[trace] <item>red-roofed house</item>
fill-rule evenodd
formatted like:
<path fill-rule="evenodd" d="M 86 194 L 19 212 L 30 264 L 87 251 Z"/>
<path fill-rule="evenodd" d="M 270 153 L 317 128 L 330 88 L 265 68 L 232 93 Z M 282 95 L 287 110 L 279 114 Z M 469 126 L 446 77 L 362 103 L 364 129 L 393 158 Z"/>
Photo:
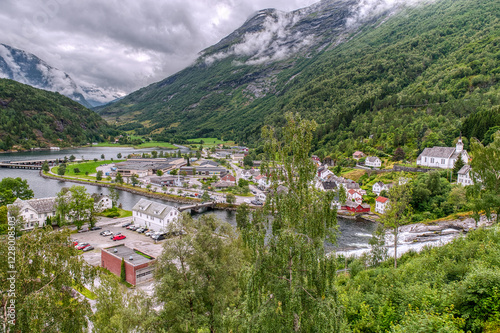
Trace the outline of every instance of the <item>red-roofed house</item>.
<path fill-rule="evenodd" d="M 221 178 L 221 181 L 236 183 L 236 179 L 233 175 L 229 174 L 225 175 L 225 176 Z"/>
<path fill-rule="evenodd" d="M 362 202 L 362 196 L 357 190 L 353 189 L 349 189 L 347 192 L 347 199 L 355 202 L 359 204 L 363 203 Z"/>
<path fill-rule="evenodd" d="M 361 158 L 366 156 L 363 152 L 359 151 L 357 151 L 353 153 L 353 158 L 357 160 L 359 160 Z"/>
<path fill-rule="evenodd" d="M 389 199 L 381 196 L 378 196 L 376 200 L 375 212 L 382 214 L 386 213 L 385 212 L 386 207 L 389 201 Z"/>
<path fill-rule="evenodd" d="M 370 212 L 370 205 L 366 204 L 359 203 L 348 200 L 347 200 L 345 204 L 341 207 L 341 209 L 351 211 L 349 212 L 359 213 L 366 212 Z"/>

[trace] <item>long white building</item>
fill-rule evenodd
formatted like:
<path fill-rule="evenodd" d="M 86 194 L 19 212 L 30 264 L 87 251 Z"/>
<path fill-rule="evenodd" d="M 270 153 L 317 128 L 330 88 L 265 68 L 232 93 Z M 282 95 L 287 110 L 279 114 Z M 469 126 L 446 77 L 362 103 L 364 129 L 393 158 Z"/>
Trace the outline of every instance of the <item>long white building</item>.
<path fill-rule="evenodd" d="M 155 231 L 167 231 L 178 219 L 180 212 L 176 207 L 166 205 L 144 199 L 141 199 L 133 208 L 133 221 L 135 225 L 142 226 Z"/>
<path fill-rule="evenodd" d="M 463 143 L 461 137 L 457 142 L 456 147 L 440 147 L 436 146 L 432 148 L 425 148 L 422 152 L 417 159 L 417 165 L 431 167 L 435 167 L 445 169 L 452 169 L 454 166 L 458 158 L 461 158 L 464 163 L 468 164 L 469 160 L 469 156 L 466 150 L 463 149 Z"/>

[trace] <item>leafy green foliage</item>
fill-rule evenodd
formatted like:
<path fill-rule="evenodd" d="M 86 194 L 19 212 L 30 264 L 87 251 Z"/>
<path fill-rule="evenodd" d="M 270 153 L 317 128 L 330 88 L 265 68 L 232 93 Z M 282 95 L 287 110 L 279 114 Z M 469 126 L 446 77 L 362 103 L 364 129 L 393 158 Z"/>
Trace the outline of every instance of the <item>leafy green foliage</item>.
<path fill-rule="evenodd" d="M 0 113 L 0 150 L 6 150 L 14 148 L 28 149 L 34 147 L 47 147 L 51 145 L 61 146 L 82 145 L 90 142 L 103 141 L 111 135 L 115 135 L 119 132 L 111 128 L 99 115 L 66 97 L 57 93 L 42 90 L 7 79 L 0 79 L 0 100 L 3 106 Z"/>
<path fill-rule="evenodd" d="M 4 206 L 12 203 L 18 198 L 25 200 L 33 198 L 34 194 L 30 188 L 26 180 L 21 179 L 20 177 L 14 178 L 6 177 L 8 178 L 3 178 L 0 182 L 0 206 Z"/>

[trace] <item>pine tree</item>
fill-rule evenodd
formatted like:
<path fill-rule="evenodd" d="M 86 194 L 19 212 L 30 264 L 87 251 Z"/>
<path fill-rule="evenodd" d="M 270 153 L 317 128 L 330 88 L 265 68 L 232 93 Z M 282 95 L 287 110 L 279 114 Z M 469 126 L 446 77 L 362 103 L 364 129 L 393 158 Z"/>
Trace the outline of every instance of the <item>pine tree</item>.
<path fill-rule="evenodd" d="M 120 278 L 122 282 L 125 282 L 126 280 L 126 271 L 124 258 L 122 258 L 121 265 L 121 273 Z"/>

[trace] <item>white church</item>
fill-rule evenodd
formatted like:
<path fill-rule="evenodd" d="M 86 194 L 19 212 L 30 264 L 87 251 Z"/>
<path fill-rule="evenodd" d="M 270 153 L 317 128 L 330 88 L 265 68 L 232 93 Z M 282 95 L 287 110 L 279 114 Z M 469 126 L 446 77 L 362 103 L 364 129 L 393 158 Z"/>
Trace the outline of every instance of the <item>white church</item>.
<path fill-rule="evenodd" d="M 463 149 L 463 143 L 461 137 L 457 142 L 456 147 L 441 147 L 425 148 L 422 152 L 417 159 L 417 165 L 421 166 L 442 168 L 443 169 L 452 169 L 454 165 L 458 158 L 461 158 L 464 163 L 468 164 L 469 160 L 469 156 L 466 150 Z"/>

